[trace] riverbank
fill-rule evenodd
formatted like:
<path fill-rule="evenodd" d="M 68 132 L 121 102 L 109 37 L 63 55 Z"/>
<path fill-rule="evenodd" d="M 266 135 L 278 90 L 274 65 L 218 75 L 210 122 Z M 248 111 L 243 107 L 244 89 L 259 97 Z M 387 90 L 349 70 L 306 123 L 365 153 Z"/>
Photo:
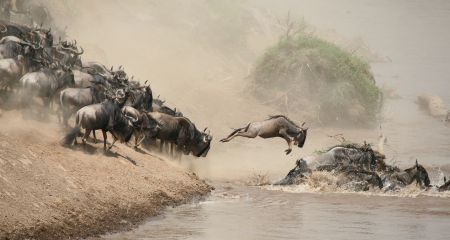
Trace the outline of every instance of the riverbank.
<path fill-rule="evenodd" d="M 137 151 L 123 144 L 117 144 L 108 155 L 102 152 L 102 144 L 89 143 L 85 146 L 80 146 L 70 149 L 60 146 L 59 142 L 64 132 L 58 124 L 47 121 L 23 120 L 19 112 L 3 112 L 0 123 L 0 239 L 56 239 L 83 238 L 108 232 L 128 229 L 147 218 L 156 215 L 168 206 L 173 206 L 193 201 L 208 193 L 211 187 L 195 175 L 170 164 L 170 161 L 159 158 L 146 151 Z"/>

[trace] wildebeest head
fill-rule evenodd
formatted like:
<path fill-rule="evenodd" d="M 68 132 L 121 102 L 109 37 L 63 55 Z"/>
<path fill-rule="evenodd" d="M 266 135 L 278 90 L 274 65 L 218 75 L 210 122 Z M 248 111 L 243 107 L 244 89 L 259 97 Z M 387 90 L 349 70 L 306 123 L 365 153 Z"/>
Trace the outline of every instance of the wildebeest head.
<path fill-rule="evenodd" d="M 311 170 L 308 166 L 307 162 L 303 159 L 302 158 L 297 160 L 296 161 L 296 166 L 288 172 L 288 173 L 285 178 L 275 183 L 274 185 L 287 185 L 296 184 L 302 179 L 309 173 L 311 172 Z"/>
<path fill-rule="evenodd" d="M 71 69 L 70 67 L 65 66 L 61 66 L 61 69 L 56 70 L 55 73 L 61 87 L 70 87 L 75 85 L 74 74 Z"/>
<path fill-rule="evenodd" d="M 129 80 L 128 79 L 128 77 L 126 73 L 122 68 L 120 65 L 119 70 L 112 72 L 114 79 L 118 80 L 120 82 Z"/>
<path fill-rule="evenodd" d="M 208 132 L 206 127 L 203 132 L 201 132 L 196 129 L 195 130 L 195 134 L 193 139 L 192 137 L 189 145 L 189 149 L 195 157 L 206 157 L 207 153 L 209 152 L 210 146 L 212 139 L 212 135 Z"/>
<path fill-rule="evenodd" d="M 143 106 L 144 110 L 149 111 L 152 109 L 152 105 L 153 99 L 152 91 L 149 85 L 144 88 L 144 93 Z"/>
<path fill-rule="evenodd" d="M 8 30 L 6 26 L 2 24 L 0 24 L 0 34 L 6 33 Z"/>
<path fill-rule="evenodd" d="M 424 185 L 424 186 L 429 187 L 430 185 L 430 180 L 428 174 L 426 170 L 422 165 L 418 164 L 418 161 L 416 160 L 415 168 L 416 170 L 415 176 L 416 180 L 421 186 Z"/>
<path fill-rule="evenodd" d="M 37 42 L 44 47 L 51 47 L 53 44 L 53 36 L 51 32 L 51 29 L 46 30 L 44 29 L 35 29 L 29 33 L 29 38 L 34 41 L 32 42 Z"/>
<path fill-rule="evenodd" d="M 158 131 L 161 129 L 162 125 L 162 124 L 144 112 L 141 116 L 142 118 L 141 126 L 139 126 L 144 133 L 145 135 L 145 137 L 147 137 L 150 139 L 157 135 Z"/>
<path fill-rule="evenodd" d="M 307 136 L 307 132 L 308 128 L 301 128 L 298 134 L 294 138 L 294 144 L 296 145 L 300 148 L 302 148 L 303 147 Z"/>

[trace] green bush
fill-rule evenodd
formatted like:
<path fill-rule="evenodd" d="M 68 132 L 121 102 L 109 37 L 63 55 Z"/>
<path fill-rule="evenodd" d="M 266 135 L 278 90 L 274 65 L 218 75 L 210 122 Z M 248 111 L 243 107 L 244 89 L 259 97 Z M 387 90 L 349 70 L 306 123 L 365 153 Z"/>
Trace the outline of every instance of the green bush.
<path fill-rule="evenodd" d="M 334 44 L 304 33 L 298 33 L 293 36 L 285 37 L 267 51 L 257 62 L 252 75 L 251 91 L 263 101 L 279 107 L 285 105 L 283 109 L 291 115 L 298 115 L 309 120 L 315 120 L 323 124 L 338 123 L 366 124 L 375 121 L 381 102 L 381 93 L 375 82 L 368 63 L 359 57 L 348 52 Z"/>

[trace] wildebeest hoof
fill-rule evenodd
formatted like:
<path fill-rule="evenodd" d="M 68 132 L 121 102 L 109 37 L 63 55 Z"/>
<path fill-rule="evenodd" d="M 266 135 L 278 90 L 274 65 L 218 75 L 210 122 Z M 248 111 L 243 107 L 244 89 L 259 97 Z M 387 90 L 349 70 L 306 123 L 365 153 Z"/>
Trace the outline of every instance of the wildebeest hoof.
<path fill-rule="evenodd" d="M 227 142 L 227 140 L 225 139 L 221 139 L 220 142 Z"/>
<path fill-rule="evenodd" d="M 285 150 L 286 154 L 287 155 L 291 153 L 292 149 L 289 149 Z"/>

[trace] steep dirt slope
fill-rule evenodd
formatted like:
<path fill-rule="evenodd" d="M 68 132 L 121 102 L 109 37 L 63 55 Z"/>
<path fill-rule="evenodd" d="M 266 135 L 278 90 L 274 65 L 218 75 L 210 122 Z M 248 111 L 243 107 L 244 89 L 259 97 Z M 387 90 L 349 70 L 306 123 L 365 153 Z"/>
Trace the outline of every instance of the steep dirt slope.
<path fill-rule="evenodd" d="M 89 143 L 86 147 L 78 146 L 73 149 L 64 148 L 58 144 L 64 132 L 56 124 L 31 120 L 23 120 L 19 112 L 5 112 L 0 119 L 0 239 L 21 239 L 25 238 L 48 239 L 77 238 L 129 227 L 133 224 L 157 213 L 166 206 L 177 205 L 208 193 L 211 188 L 194 175 L 171 165 L 168 161 L 156 157 L 145 151 L 138 152 L 123 144 L 117 144 L 110 154 L 104 154 L 100 144 Z"/>

